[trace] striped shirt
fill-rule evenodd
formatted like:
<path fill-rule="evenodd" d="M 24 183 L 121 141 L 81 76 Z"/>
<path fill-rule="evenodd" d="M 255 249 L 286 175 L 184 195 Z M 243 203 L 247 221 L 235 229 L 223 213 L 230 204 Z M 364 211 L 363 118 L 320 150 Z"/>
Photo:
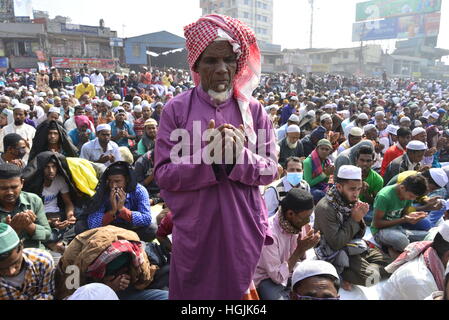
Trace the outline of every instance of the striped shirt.
<path fill-rule="evenodd" d="M 146 227 L 151 224 L 151 220 L 150 201 L 148 192 L 146 188 L 139 184 L 137 184 L 135 191 L 131 193 L 127 193 L 124 207 L 130 210 L 132 214 L 132 221 L 131 223 L 133 227 Z M 103 218 L 105 213 L 111 209 L 109 195 L 104 198 L 107 198 L 101 206 L 98 211 L 88 216 L 88 225 L 89 229 L 99 228 L 103 226 Z M 115 222 L 126 222 L 119 218 L 116 218 Z"/>
<path fill-rule="evenodd" d="M 53 300 L 55 291 L 54 274 L 55 273 L 54 262 L 51 254 L 43 250 L 37 249 L 23 249 L 23 269 L 25 273 L 22 288 L 17 288 L 8 282 L 7 278 L 0 277 L 0 300 Z"/>

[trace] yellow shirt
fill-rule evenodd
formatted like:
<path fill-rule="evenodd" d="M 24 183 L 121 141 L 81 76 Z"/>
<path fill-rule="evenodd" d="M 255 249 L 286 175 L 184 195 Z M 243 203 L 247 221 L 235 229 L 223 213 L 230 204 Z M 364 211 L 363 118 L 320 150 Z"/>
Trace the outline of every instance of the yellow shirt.
<path fill-rule="evenodd" d="M 96 90 L 94 85 L 92 84 L 88 84 L 88 86 L 86 88 L 82 83 L 76 86 L 75 96 L 78 100 L 79 99 L 84 95 L 87 94 L 91 99 L 95 97 L 96 95 Z"/>

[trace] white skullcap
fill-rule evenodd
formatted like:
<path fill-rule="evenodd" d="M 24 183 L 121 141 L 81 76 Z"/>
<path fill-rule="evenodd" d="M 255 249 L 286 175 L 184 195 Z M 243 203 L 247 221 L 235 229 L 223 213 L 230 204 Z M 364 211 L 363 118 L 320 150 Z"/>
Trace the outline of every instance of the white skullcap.
<path fill-rule="evenodd" d="M 361 120 L 368 120 L 369 118 L 367 114 L 366 113 L 362 113 L 358 115 L 358 119 Z"/>
<path fill-rule="evenodd" d="M 438 233 L 441 235 L 446 242 L 449 242 L 449 221 L 443 221 L 445 222 L 440 225 Z"/>
<path fill-rule="evenodd" d="M 446 186 L 449 182 L 448 176 L 447 175 L 443 169 L 439 168 L 433 168 L 429 170 L 429 171 L 432 178 L 435 182 L 436 184 L 442 188 Z"/>
<path fill-rule="evenodd" d="M 327 104 L 321 108 L 326 109 L 332 109 L 333 107 L 333 105 L 331 104 Z"/>
<path fill-rule="evenodd" d="M 350 111 L 348 110 L 343 110 L 337 113 L 341 114 L 345 119 L 348 119 L 350 116 Z"/>
<path fill-rule="evenodd" d="M 414 122 L 415 128 L 418 127 L 422 127 L 423 125 L 421 121 L 419 120 L 415 120 Z"/>
<path fill-rule="evenodd" d="M 333 265 L 328 262 L 320 260 L 305 260 L 297 264 L 292 275 L 292 288 L 299 282 L 305 279 L 315 276 L 326 275 L 330 275 L 334 277 L 339 281 L 339 277 L 337 271 Z"/>
<path fill-rule="evenodd" d="M 316 115 L 315 111 L 313 110 L 311 110 L 307 112 L 307 115 L 314 118 Z"/>
<path fill-rule="evenodd" d="M 102 125 L 98 125 L 96 129 L 97 132 L 104 131 L 111 131 L 111 126 L 108 124 L 100 124 Z"/>
<path fill-rule="evenodd" d="M 386 130 L 388 133 L 396 136 L 397 134 L 397 130 L 398 132 L 399 127 L 395 126 L 390 124 L 390 125 L 387 126 Z"/>
<path fill-rule="evenodd" d="M 375 129 L 377 130 L 374 124 L 369 124 L 365 126 L 364 125 L 363 129 L 365 133 L 370 130 Z"/>
<path fill-rule="evenodd" d="M 362 137 L 364 133 L 364 132 L 361 128 L 357 127 L 353 127 L 350 131 L 349 135 L 356 137 Z"/>
<path fill-rule="evenodd" d="M 297 125 L 290 125 L 287 129 L 287 133 L 299 133 L 301 132 L 299 126 Z"/>
<path fill-rule="evenodd" d="M 103 100 L 99 102 L 104 104 L 109 108 L 111 108 L 112 107 L 112 103 L 110 101 L 106 100 Z"/>
<path fill-rule="evenodd" d="M 406 148 L 407 149 L 409 150 L 420 151 L 426 150 L 427 148 L 426 144 L 420 141 L 414 140 L 413 140 L 409 142 Z"/>
<path fill-rule="evenodd" d="M 294 114 L 292 114 L 288 120 L 288 121 L 298 123 L 300 122 L 300 120 L 298 116 Z"/>
<path fill-rule="evenodd" d="M 430 118 L 431 117 L 435 119 L 439 119 L 439 114 L 436 112 L 434 112 L 430 114 Z"/>
<path fill-rule="evenodd" d="M 122 99 L 120 95 L 119 94 L 115 94 L 113 98 L 115 99 L 113 100 L 121 100 Z"/>
<path fill-rule="evenodd" d="M 412 132 L 412 137 L 414 137 L 422 133 L 425 133 L 426 131 L 425 129 L 421 127 L 419 127 L 415 128 Z"/>
<path fill-rule="evenodd" d="M 147 100 L 143 100 L 141 104 L 142 106 L 143 107 L 150 106 L 150 104 Z"/>
<path fill-rule="evenodd" d="M 289 100 L 294 101 L 299 101 L 298 97 L 297 96 L 293 96 L 289 98 L 291 99 Z"/>
<path fill-rule="evenodd" d="M 39 95 L 39 97 L 45 97 L 48 95 L 44 92 L 40 92 Z"/>
<path fill-rule="evenodd" d="M 350 180 L 362 180 L 362 170 L 361 168 L 350 165 L 345 165 L 340 167 L 337 177 L 341 179 Z"/>
<path fill-rule="evenodd" d="M 142 112 L 142 106 L 140 105 L 136 105 L 135 107 L 134 105 L 133 111 L 136 112 Z"/>
<path fill-rule="evenodd" d="M 400 123 L 407 122 L 407 121 L 411 121 L 412 120 L 408 117 L 403 117 L 400 119 Z"/>
<path fill-rule="evenodd" d="M 51 107 L 48 112 L 49 113 L 56 113 L 60 114 L 61 112 L 60 113 L 60 108 L 56 107 Z"/>
<path fill-rule="evenodd" d="M 375 117 L 385 117 L 385 113 L 382 111 L 378 111 L 375 113 Z"/>
<path fill-rule="evenodd" d="M 377 108 L 376 106 L 375 112 L 384 112 L 384 108 L 382 106 L 378 106 Z"/>
<path fill-rule="evenodd" d="M 323 114 L 320 118 L 320 120 L 321 122 L 326 120 L 328 119 L 332 119 L 331 115 L 327 114 Z"/>
<path fill-rule="evenodd" d="M 90 82 L 90 78 L 88 77 L 84 77 L 82 81 L 84 84 L 89 84 Z"/>
<path fill-rule="evenodd" d="M 61 99 L 69 99 L 69 96 L 64 94 L 64 95 L 61 96 Z"/>
<path fill-rule="evenodd" d="M 28 105 L 20 103 L 17 103 L 13 108 L 13 110 L 19 109 L 27 111 L 29 111 L 30 107 Z"/>
<path fill-rule="evenodd" d="M 77 300 L 89 301 L 112 300 L 119 300 L 117 295 L 109 286 L 99 283 L 92 283 L 81 287 L 76 290 L 73 295 L 66 299 L 69 300 Z"/>

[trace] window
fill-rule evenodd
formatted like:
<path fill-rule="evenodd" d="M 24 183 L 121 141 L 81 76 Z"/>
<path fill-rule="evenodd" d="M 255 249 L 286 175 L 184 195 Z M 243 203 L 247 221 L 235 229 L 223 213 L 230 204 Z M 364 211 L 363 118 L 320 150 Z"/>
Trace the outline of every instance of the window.
<path fill-rule="evenodd" d="M 252 4 L 251 1 L 252 0 L 244 0 L 244 4 L 248 6 L 250 6 Z"/>
<path fill-rule="evenodd" d="M 88 43 L 87 46 L 87 50 L 88 54 L 86 54 L 90 57 L 99 57 L 100 55 L 100 45 L 97 43 Z"/>
<path fill-rule="evenodd" d="M 243 12 L 244 18 L 249 19 L 250 14 L 247 12 Z"/>
<path fill-rule="evenodd" d="M 132 50 L 134 58 L 135 57 L 140 57 L 140 45 L 138 44 L 133 44 Z"/>

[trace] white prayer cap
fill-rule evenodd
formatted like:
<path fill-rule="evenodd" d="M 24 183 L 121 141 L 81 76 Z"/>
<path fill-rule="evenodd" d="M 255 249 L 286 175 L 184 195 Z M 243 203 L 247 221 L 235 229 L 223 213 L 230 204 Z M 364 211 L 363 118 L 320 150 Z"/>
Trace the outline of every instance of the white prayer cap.
<path fill-rule="evenodd" d="M 375 112 L 384 112 L 384 108 L 381 106 L 377 107 L 376 106 Z"/>
<path fill-rule="evenodd" d="M 338 172 L 338 178 L 348 180 L 362 180 L 362 170 L 361 168 L 350 165 L 343 165 L 345 166 L 341 166 Z"/>
<path fill-rule="evenodd" d="M 375 129 L 377 130 L 374 124 L 369 124 L 363 127 L 363 130 L 366 134 L 367 131 L 373 130 L 371 129 Z"/>
<path fill-rule="evenodd" d="M 320 121 L 322 122 L 328 119 L 332 119 L 332 117 L 328 114 L 324 114 L 320 117 Z"/>
<path fill-rule="evenodd" d="M 299 101 L 298 97 L 296 96 L 292 96 L 292 98 L 291 96 L 289 100 L 292 101 Z"/>
<path fill-rule="evenodd" d="M 98 125 L 96 129 L 97 132 L 104 131 L 111 131 L 111 126 L 108 124 L 100 124 L 102 125 Z"/>
<path fill-rule="evenodd" d="M 109 286 L 99 283 L 92 283 L 81 287 L 76 290 L 73 295 L 72 295 L 66 300 L 80 300 L 88 301 L 111 300 L 119 300 L 117 295 Z"/>
<path fill-rule="evenodd" d="M 11 101 L 11 105 L 14 106 L 20 103 L 19 100 L 15 99 L 12 99 Z"/>
<path fill-rule="evenodd" d="M 321 108 L 326 109 L 332 109 L 333 107 L 333 105 L 331 104 L 327 104 Z"/>
<path fill-rule="evenodd" d="M 292 288 L 300 281 L 315 276 L 326 275 L 330 275 L 334 277 L 339 281 L 339 277 L 337 271 L 333 265 L 328 262 L 321 260 L 305 260 L 299 263 L 298 263 L 294 270 L 292 277 Z"/>
<path fill-rule="evenodd" d="M 61 99 L 69 99 L 69 96 L 64 94 L 64 95 L 61 96 Z"/>
<path fill-rule="evenodd" d="M 301 132 L 299 126 L 295 125 L 292 125 L 287 128 L 287 133 L 299 133 Z"/>
<path fill-rule="evenodd" d="M 434 112 L 430 114 L 430 118 L 431 117 L 435 119 L 439 119 L 439 114 L 436 112 Z"/>
<path fill-rule="evenodd" d="M 307 112 L 307 115 L 314 118 L 316 115 L 315 111 L 313 110 L 311 110 Z"/>
<path fill-rule="evenodd" d="M 445 221 L 445 222 L 441 224 L 439 228 L 439 232 L 438 232 L 443 238 L 446 242 L 449 242 L 449 221 Z"/>
<path fill-rule="evenodd" d="M 14 110 L 19 109 L 27 111 L 31 108 L 28 105 L 20 103 L 16 103 L 13 109 Z"/>
<path fill-rule="evenodd" d="M 386 130 L 388 133 L 396 136 L 397 134 L 397 130 L 398 132 L 399 127 L 395 126 L 390 124 L 390 125 L 387 126 Z"/>
<path fill-rule="evenodd" d="M 298 123 L 300 122 L 300 120 L 298 116 L 294 114 L 292 114 L 288 120 L 288 121 Z"/>
<path fill-rule="evenodd" d="M 375 113 L 375 117 L 385 117 L 385 113 L 382 111 L 378 111 Z"/>
<path fill-rule="evenodd" d="M 142 106 L 140 105 L 136 105 L 135 107 L 134 105 L 133 111 L 136 112 L 142 112 Z"/>
<path fill-rule="evenodd" d="M 426 150 L 427 148 L 426 144 L 420 141 L 414 140 L 413 140 L 409 142 L 406 148 L 407 149 L 409 150 L 420 151 Z"/>
<path fill-rule="evenodd" d="M 411 121 L 412 120 L 408 117 L 403 117 L 400 119 L 400 123 L 407 122 L 407 121 Z"/>
<path fill-rule="evenodd" d="M 337 113 L 341 114 L 345 119 L 348 119 L 350 116 L 350 111 L 348 110 L 343 110 Z"/>
<path fill-rule="evenodd" d="M 357 127 L 353 127 L 350 131 L 349 135 L 353 136 L 354 137 L 362 137 L 364 133 L 364 132 L 361 128 Z"/>
<path fill-rule="evenodd" d="M 141 104 L 142 106 L 142 108 L 148 106 L 150 106 L 150 104 L 147 100 L 143 100 Z"/>
<path fill-rule="evenodd" d="M 48 95 L 44 92 L 40 92 L 39 95 L 39 97 L 45 97 Z"/>
<path fill-rule="evenodd" d="M 412 132 L 412 137 L 414 137 L 422 133 L 425 133 L 426 131 L 425 129 L 421 127 L 419 127 L 415 128 Z"/>
<path fill-rule="evenodd" d="M 100 103 L 104 104 L 109 108 L 113 107 L 112 106 L 112 103 L 109 101 L 105 99 L 105 100 L 100 101 L 99 103 L 102 104 Z"/>
<path fill-rule="evenodd" d="M 439 168 L 433 168 L 429 170 L 429 171 L 432 178 L 438 186 L 442 188 L 446 186 L 449 182 L 449 180 L 447 175 L 443 169 Z"/>
<path fill-rule="evenodd" d="M 56 107 L 51 107 L 48 112 L 49 113 L 56 113 L 60 114 L 60 108 Z"/>
<path fill-rule="evenodd" d="M 423 125 L 421 121 L 419 120 L 415 120 L 414 123 L 415 128 L 420 127 L 424 126 Z"/>
<path fill-rule="evenodd" d="M 82 83 L 87 84 L 91 83 L 90 82 L 90 78 L 88 77 L 84 77 L 82 81 Z"/>
<path fill-rule="evenodd" d="M 369 118 L 367 114 L 366 113 L 362 113 L 358 115 L 358 119 L 361 120 L 369 120 Z"/>
<path fill-rule="evenodd" d="M 113 98 L 115 99 L 113 100 L 122 100 L 121 96 L 119 94 L 115 94 Z"/>

